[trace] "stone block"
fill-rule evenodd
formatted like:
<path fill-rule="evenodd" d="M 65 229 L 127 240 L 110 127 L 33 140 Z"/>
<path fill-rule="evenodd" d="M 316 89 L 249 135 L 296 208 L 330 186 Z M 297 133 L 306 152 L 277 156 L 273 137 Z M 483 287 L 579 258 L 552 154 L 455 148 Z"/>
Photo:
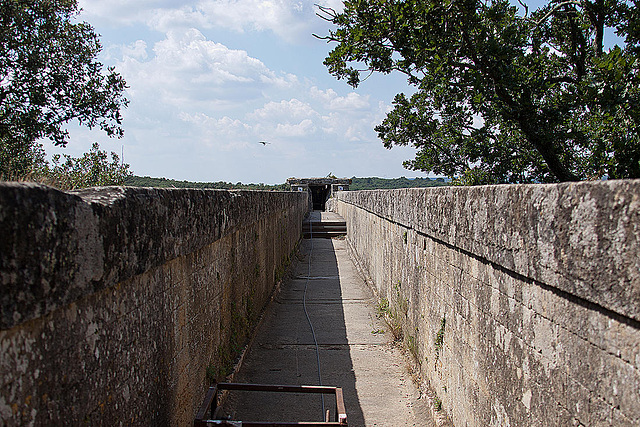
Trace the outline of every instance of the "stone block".
<path fill-rule="evenodd" d="M 387 297 L 395 295 L 393 284 L 401 279 L 402 289 L 410 294 L 408 312 L 415 314 L 402 319 L 404 331 L 419 329 L 417 346 L 425 360 L 420 367 L 436 391 L 445 384 L 455 405 L 447 410 L 455 425 L 592 425 L 640 424 L 637 402 L 640 397 L 639 373 L 640 323 L 640 180 L 565 184 L 364 191 L 338 194 L 334 209 L 349 223 L 349 240 L 356 255 L 371 277 L 371 282 Z M 447 338 L 436 365 L 433 343 L 443 312 L 447 312 Z M 408 229 L 406 245 L 401 232 Z"/>
<path fill-rule="evenodd" d="M 306 200 L 295 193 L 233 192 L 206 190 L 168 190 L 121 188 L 105 188 L 66 193 L 42 186 L 0 183 L 0 274 L 1 280 L 0 359 L 0 424 L 9 426 L 73 424 L 112 425 L 188 425 L 209 384 L 207 367 L 224 371 L 240 349 L 256 319 L 248 313 L 260 313 L 274 286 L 273 276 L 255 275 L 256 265 L 266 268 L 255 238 L 273 248 L 272 268 L 282 268 L 300 238 L 302 220 L 307 208 Z"/>

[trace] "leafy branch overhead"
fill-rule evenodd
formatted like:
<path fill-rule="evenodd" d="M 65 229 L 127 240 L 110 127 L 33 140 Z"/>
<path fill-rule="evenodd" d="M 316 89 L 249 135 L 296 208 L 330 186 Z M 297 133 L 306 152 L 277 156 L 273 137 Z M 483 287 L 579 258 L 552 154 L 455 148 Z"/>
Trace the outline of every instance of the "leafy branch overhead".
<path fill-rule="evenodd" d="M 73 119 L 90 128 L 99 128 L 111 136 L 119 137 L 123 136 L 121 108 L 128 105 L 123 93 L 126 88 L 125 80 L 110 67 L 104 73 L 103 66 L 96 58 L 101 49 L 98 36 L 90 25 L 84 22 L 74 22 L 78 12 L 77 0 L 0 0 L 0 160 L 0 173 L 20 173 L 28 164 L 20 164 L 21 159 L 27 158 L 40 138 L 50 138 L 56 145 L 65 146 L 69 136 L 64 126 Z"/>
<path fill-rule="evenodd" d="M 405 162 L 407 168 L 460 177 L 468 183 L 551 182 L 597 178 L 606 175 L 612 178 L 640 178 L 640 76 L 640 15 L 638 1 L 595 0 L 569 1 L 554 0 L 533 12 L 523 3 L 521 9 L 504 0 L 490 1 L 458 0 L 398 0 L 378 1 L 346 0 L 343 12 L 320 6 L 319 15 L 336 26 L 323 40 L 337 43 L 324 62 L 331 74 L 355 87 L 361 83 L 363 75 L 373 72 L 389 73 L 396 71 L 404 74 L 416 90 L 412 95 L 398 94 L 393 101 L 394 108 L 376 129 L 385 146 L 410 145 L 418 149 L 415 159 Z M 615 33 L 623 42 L 621 46 L 605 44 L 605 35 Z"/>

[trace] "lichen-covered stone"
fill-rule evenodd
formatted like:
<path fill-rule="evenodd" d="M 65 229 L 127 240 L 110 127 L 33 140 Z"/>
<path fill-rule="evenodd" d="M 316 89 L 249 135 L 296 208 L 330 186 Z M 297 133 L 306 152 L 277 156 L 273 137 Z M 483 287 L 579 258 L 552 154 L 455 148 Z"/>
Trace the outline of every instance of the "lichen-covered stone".
<path fill-rule="evenodd" d="M 485 426 L 490 425 L 640 425 L 640 283 L 640 181 L 612 181 L 549 185 L 531 185 L 338 192 L 333 207 L 347 222 L 349 244 L 387 308 L 391 319 L 402 327 L 405 342 L 415 354 L 421 370 L 455 425 Z"/>
<path fill-rule="evenodd" d="M 0 260 L 2 315 L 0 329 L 0 425 L 189 425 L 209 383 L 207 371 L 223 374 L 244 344 L 272 292 L 274 284 L 300 238 L 302 220 L 307 208 L 307 198 L 295 193 L 199 190 L 169 190 L 126 188 L 103 188 L 64 193 L 47 187 L 27 184 L 0 184 Z"/>
<path fill-rule="evenodd" d="M 608 309 L 640 321 L 640 204 L 640 180 L 601 181 L 549 185 L 521 185 L 466 187 L 442 187 L 427 189 L 382 190 L 349 192 L 339 192 L 336 197 L 338 201 L 357 206 L 382 218 L 402 224 L 407 227 L 499 265 L 525 277 L 539 281 Z"/>

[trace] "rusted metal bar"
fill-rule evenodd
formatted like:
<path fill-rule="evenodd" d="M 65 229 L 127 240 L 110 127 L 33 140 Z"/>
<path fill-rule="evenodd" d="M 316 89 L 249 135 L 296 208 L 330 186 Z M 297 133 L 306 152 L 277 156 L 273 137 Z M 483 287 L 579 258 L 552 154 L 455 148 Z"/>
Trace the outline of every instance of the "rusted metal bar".
<path fill-rule="evenodd" d="M 258 427 L 262 426 L 266 427 L 289 426 L 316 426 L 320 427 L 333 426 L 347 426 L 347 417 L 343 399 L 343 394 L 342 389 L 338 387 L 322 386 L 276 385 L 232 383 L 218 383 L 211 387 L 208 391 L 203 402 L 198 411 L 194 423 L 194 427 L 219 426 L 247 426 Z M 298 421 L 288 422 L 250 421 L 214 420 L 214 414 L 217 407 L 217 395 L 219 390 L 294 393 L 334 394 L 336 398 L 336 409 L 337 407 L 336 420 L 333 422 L 329 421 L 329 410 L 327 412 L 325 421 L 321 422 Z M 210 408 L 211 418 L 207 419 L 206 414 Z"/>
<path fill-rule="evenodd" d="M 222 426 L 243 427 L 247 426 L 256 427 L 275 427 L 298 426 L 317 427 L 338 426 L 343 427 L 347 424 L 336 422 L 264 422 L 241 421 L 221 420 L 204 420 L 199 425 L 203 427 L 208 426 Z"/>
<path fill-rule="evenodd" d="M 256 391 L 273 392 L 300 393 L 313 393 L 336 394 L 336 387 L 327 386 L 285 385 L 275 385 L 235 383 L 218 383 L 217 385 L 220 390 Z"/>
<path fill-rule="evenodd" d="M 205 398 L 198 411 L 196 417 L 196 421 L 205 419 L 206 415 L 207 409 L 212 408 L 211 414 L 211 418 L 213 418 L 213 409 L 215 406 L 212 407 L 212 402 L 216 399 L 217 395 L 217 385 L 213 385 L 215 386 L 210 387 L 206 394 Z M 194 421 L 194 426 L 198 426 L 197 425 Z"/>
<path fill-rule="evenodd" d="M 335 392 L 336 396 L 337 414 L 337 422 L 347 424 L 347 417 L 346 410 L 344 405 L 343 394 L 342 388 L 336 388 Z"/>

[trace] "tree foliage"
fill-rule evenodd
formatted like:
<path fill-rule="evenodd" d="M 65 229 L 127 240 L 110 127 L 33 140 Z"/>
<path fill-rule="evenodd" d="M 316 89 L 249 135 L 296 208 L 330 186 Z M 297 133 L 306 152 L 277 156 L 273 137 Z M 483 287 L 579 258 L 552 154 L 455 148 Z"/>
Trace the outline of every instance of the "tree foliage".
<path fill-rule="evenodd" d="M 124 180 L 124 185 L 142 187 L 171 188 L 224 189 L 274 191 L 290 191 L 290 185 L 286 183 L 272 185 L 260 183 L 256 184 L 251 183 L 245 184 L 238 182 L 234 184 L 229 182 L 222 181 L 214 182 L 199 182 L 181 181 L 164 178 L 143 177 L 131 175 Z M 449 185 L 441 178 L 432 179 L 428 178 L 422 178 L 408 179 L 404 177 L 389 179 L 373 177 L 359 178 L 353 176 L 350 188 L 352 190 L 389 189 L 408 188 L 419 188 Z"/>
<path fill-rule="evenodd" d="M 37 150 L 36 140 L 49 137 L 57 146 L 65 146 L 69 137 L 65 125 L 74 119 L 90 128 L 98 127 L 110 136 L 121 137 L 123 133 L 120 109 L 128 104 L 123 94 L 126 87 L 124 79 L 110 67 L 103 74 L 103 65 L 95 59 L 101 48 L 98 36 L 88 23 L 73 21 L 78 13 L 77 0 L 0 0 L 0 174 L 22 174 L 28 171 L 33 152 Z"/>
<path fill-rule="evenodd" d="M 407 75 L 409 83 L 417 88 L 413 95 L 398 94 L 393 101 L 394 108 L 376 129 L 385 146 L 412 145 L 418 149 L 415 159 L 405 162 L 407 168 L 460 177 L 464 183 L 533 182 L 557 182 L 601 177 L 622 178 L 640 177 L 640 58 L 640 14 L 637 1 L 597 0 L 553 0 L 538 10 L 521 12 L 506 0 L 346 0 L 342 13 L 321 6 L 319 15 L 337 26 L 324 39 L 338 44 L 324 61 L 330 73 L 356 87 L 361 82 L 363 73 L 398 71 Z M 604 42 L 605 31 L 613 31 L 624 40 L 623 46 L 607 47 Z"/>
<path fill-rule="evenodd" d="M 271 185 L 262 183 L 256 184 L 251 183 L 245 184 L 238 182 L 234 184 L 230 182 L 221 181 L 213 182 L 195 182 L 183 180 L 176 180 L 164 178 L 157 178 L 146 176 L 142 177 L 138 176 L 131 176 L 126 178 L 124 184 L 128 186 L 162 188 L 184 188 L 207 189 L 246 190 L 277 191 L 287 191 L 291 188 L 287 183 Z"/>
<path fill-rule="evenodd" d="M 57 154 L 53 156 L 51 165 L 47 164 L 38 170 L 47 183 L 62 189 L 74 189 L 98 186 L 104 186 L 123 185 L 128 177 L 132 176 L 128 164 L 124 164 L 115 152 L 111 152 L 110 159 L 106 151 L 101 151 L 98 143 L 94 143 L 90 151 L 77 159 L 67 154 L 61 155 Z"/>

